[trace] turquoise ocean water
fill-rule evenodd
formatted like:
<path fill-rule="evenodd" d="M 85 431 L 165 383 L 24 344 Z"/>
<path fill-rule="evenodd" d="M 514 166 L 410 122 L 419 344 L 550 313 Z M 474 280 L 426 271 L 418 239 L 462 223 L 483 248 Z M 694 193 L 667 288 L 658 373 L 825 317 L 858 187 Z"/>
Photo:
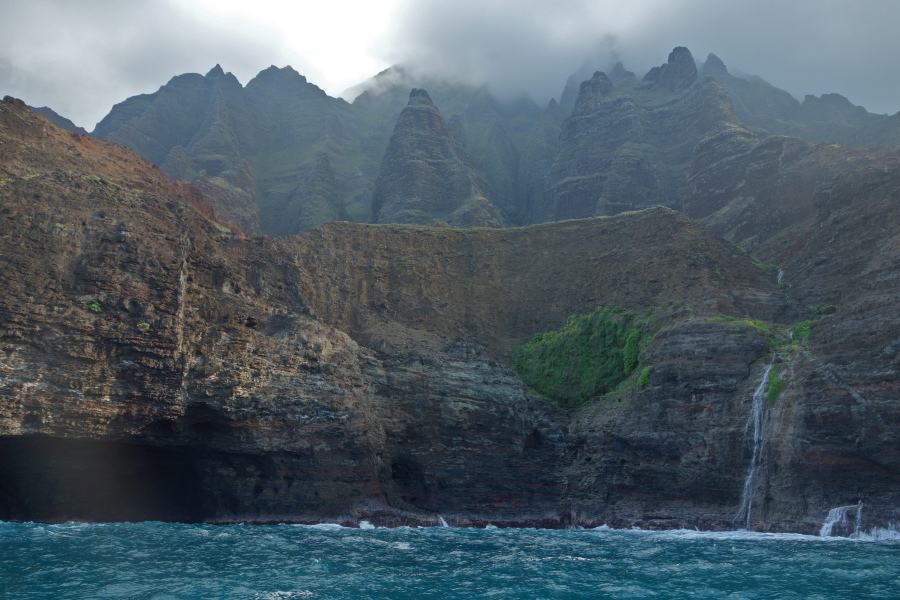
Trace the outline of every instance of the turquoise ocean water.
<path fill-rule="evenodd" d="M 616 530 L 535 530 L 438 528 L 352 529 L 329 526 L 219 526 L 152 523 L 120 524 L 45 524 L 0 522 L 0 597 L 15 599 L 175 599 L 518 598 L 823 598 L 900 598 L 900 540 L 868 541 L 781 534 L 624 531 Z"/>

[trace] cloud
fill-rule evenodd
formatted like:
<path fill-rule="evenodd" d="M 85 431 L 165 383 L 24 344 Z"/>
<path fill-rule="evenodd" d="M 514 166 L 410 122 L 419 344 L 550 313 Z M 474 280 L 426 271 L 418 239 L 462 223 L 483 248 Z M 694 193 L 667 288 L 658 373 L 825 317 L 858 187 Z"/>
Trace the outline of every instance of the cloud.
<path fill-rule="evenodd" d="M 452 0 L 407 1 L 398 11 L 393 27 L 387 34 L 380 49 L 384 58 L 393 63 L 402 63 L 410 69 L 442 74 L 449 78 L 477 84 L 488 82 L 494 91 L 506 95 L 525 91 L 542 100 L 559 94 L 568 76 L 604 39 L 608 41 L 619 25 L 649 2 L 634 2 L 626 15 L 620 11 L 605 15 L 599 9 L 604 4 L 588 0 L 558 0 L 552 4 L 541 0 Z"/>
<path fill-rule="evenodd" d="M 900 109 L 900 38 L 893 29 L 900 20 L 900 2 L 893 0 L 758 0 L 751 2 L 712 0 L 413 0 L 374 0 L 363 5 L 346 0 L 323 3 L 265 0 L 144 0 L 135 3 L 116 0 L 34 0 L 4 3 L 0 29 L 0 95 L 12 94 L 35 106 L 46 105 L 88 129 L 117 103 L 135 94 L 153 92 L 175 75 L 187 72 L 204 73 L 218 63 L 245 83 L 264 67 L 290 65 L 332 95 L 394 63 L 477 84 L 486 83 L 505 97 L 526 91 L 541 102 L 560 95 L 567 78 L 590 56 L 596 68 L 605 69 L 617 58 L 639 75 L 664 62 L 672 47 L 686 45 L 700 61 L 713 51 L 733 70 L 756 74 L 796 95 L 838 92 L 872 111 L 894 113 Z"/>
<path fill-rule="evenodd" d="M 701 62 L 712 51 L 731 68 L 758 75 L 796 95 L 838 92 L 874 111 L 896 113 L 900 107 L 900 38 L 893 30 L 900 19 L 900 4 L 894 0 L 862 0 L 852 3 L 839 0 L 760 0 L 740 3 L 717 0 L 643 0 L 624 3 L 619 0 L 558 0 L 553 3 L 535 0 L 405 0 L 379 50 L 388 61 L 474 83 L 487 82 L 504 95 L 526 90 L 540 100 L 559 96 L 566 78 L 590 55 L 601 69 L 617 58 L 639 75 L 664 62 L 674 46 L 687 46 Z"/>
<path fill-rule="evenodd" d="M 116 0 L 90 0 L 76 3 L 65 0 L 13 3 L 5 7 L 0 36 L 4 41 L 0 63 L 0 94 L 17 96 L 34 106 L 46 105 L 88 129 L 108 112 L 112 105 L 134 94 L 153 92 L 175 75 L 187 72 L 205 72 L 218 63 L 245 80 L 270 64 L 288 60 L 277 35 L 246 22 L 209 19 L 186 12 L 165 1 L 123 2 Z"/>

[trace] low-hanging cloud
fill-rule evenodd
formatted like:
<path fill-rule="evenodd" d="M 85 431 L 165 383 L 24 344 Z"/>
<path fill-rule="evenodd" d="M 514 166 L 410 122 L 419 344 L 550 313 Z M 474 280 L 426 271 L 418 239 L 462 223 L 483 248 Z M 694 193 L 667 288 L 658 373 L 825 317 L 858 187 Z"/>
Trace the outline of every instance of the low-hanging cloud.
<path fill-rule="evenodd" d="M 504 96 L 526 92 L 542 100 L 558 94 L 570 73 L 588 56 L 596 53 L 596 46 L 603 40 L 609 40 L 616 27 L 615 15 L 604 15 L 591 0 L 558 0 L 553 4 L 539 0 L 455 0 L 451 2 L 432 0 L 408 2 L 400 7 L 392 30 L 388 32 L 382 45 L 382 53 L 390 62 L 403 64 L 408 68 L 475 84 L 488 83 L 494 91 Z"/>
<path fill-rule="evenodd" d="M 79 2 L 64 0 L 45 0 L 41 2 L 10 3 L 4 7 L 0 35 L 4 41 L 0 63 L 0 94 L 17 96 L 33 106 L 46 105 L 89 129 L 117 103 L 134 94 L 153 92 L 172 77 L 185 72 L 205 72 L 218 63 L 244 79 L 275 62 L 284 64 L 287 59 L 278 42 L 270 33 L 260 31 L 251 24 L 206 20 L 183 11 L 166 1 L 124 2 L 117 0 L 90 0 Z"/>
<path fill-rule="evenodd" d="M 477 84 L 487 83 L 495 91 L 507 97 L 526 92 L 542 103 L 560 95 L 566 80 L 588 57 L 591 69 L 608 69 L 617 58 L 639 76 L 665 61 L 673 46 L 687 46 L 701 62 L 712 51 L 734 72 L 754 73 L 798 96 L 836 92 L 874 112 L 896 113 L 900 108 L 900 40 L 894 29 L 900 21 L 900 3 L 895 0 L 760 0 L 740 3 L 717 0 L 510 0 L 399 0 L 390 0 L 383 19 L 375 19 L 370 6 L 365 19 L 347 6 L 344 16 L 325 19 L 295 3 L 280 12 L 275 1 L 243 5 L 239 1 L 159 0 L 124 2 L 117 0 L 33 0 L 5 3 L 0 21 L 0 95 L 10 94 L 36 106 L 45 105 L 89 129 L 117 103 L 135 94 L 152 92 L 177 74 L 206 71 L 218 63 L 245 83 L 265 66 L 288 64 L 335 95 L 357 78 L 358 65 L 403 63 L 410 68 Z M 341 70 L 354 59 L 346 53 L 366 51 L 349 41 L 375 34 L 384 22 L 392 23 L 378 45 L 379 62 L 362 55 L 351 75 Z M 296 43 L 310 37 L 311 30 L 322 33 L 314 45 Z"/>
<path fill-rule="evenodd" d="M 838 92 L 874 112 L 896 113 L 900 108 L 900 64 L 895 59 L 900 49 L 900 38 L 893 29 L 900 20 L 900 4 L 894 0 L 862 0 L 852 3 L 839 0 L 760 0 L 750 3 L 724 2 L 720 0 L 646 0 L 624 3 L 617 0 L 557 0 L 554 4 L 538 0 L 408 0 L 400 7 L 393 27 L 380 47 L 386 60 L 472 83 L 486 83 L 505 96 L 524 91 L 543 101 L 559 96 L 566 79 L 589 55 L 598 68 L 605 68 L 618 59 L 640 76 L 654 66 L 662 64 L 673 47 L 686 45 L 701 62 L 712 51 L 733 70 L 756 74 L 798 96 Z"/>

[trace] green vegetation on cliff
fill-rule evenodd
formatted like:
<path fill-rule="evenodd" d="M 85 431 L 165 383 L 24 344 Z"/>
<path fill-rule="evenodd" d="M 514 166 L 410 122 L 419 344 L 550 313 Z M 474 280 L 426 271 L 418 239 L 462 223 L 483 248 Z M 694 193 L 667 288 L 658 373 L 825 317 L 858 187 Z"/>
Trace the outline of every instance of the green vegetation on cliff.
<path fill-rule="evenodd" d="M 566 408 L 574 408 L 592 398 L 612 391 L 622 382 L 629 377 L 638 365 L 645 328 L 645 321 L 634 313 L 616 308 L 599 308 L 590 314 L 570 316 L 562 330 L 537 334 L 532 340 L 516 349 L 511 365 L 521 376 L 526 385 Z"/>
<path fill-rule="evenodd" d="M 788 386 L 787 380 L 783 379 L 777 374 L 774 378 L 769 380 L 765 388 L 767 395 L 768 404 L 773 407 L 777 402 L 781 394 Z"/>

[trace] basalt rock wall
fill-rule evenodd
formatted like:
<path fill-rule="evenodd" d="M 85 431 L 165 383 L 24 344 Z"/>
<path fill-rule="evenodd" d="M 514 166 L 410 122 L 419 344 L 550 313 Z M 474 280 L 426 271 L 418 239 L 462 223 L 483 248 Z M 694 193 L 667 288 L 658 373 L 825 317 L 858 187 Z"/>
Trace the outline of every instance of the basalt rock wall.
<path fill-rule="evenodd" d="M 0 194 L 0 253 L 4 258 L 0 328 L 0 518 L 36 520 L 161 520 L 339 522 L 436 523 L 438 509 L 457 522 L 553 524 L 561 490 L 558 470 L 562 432 L 545 400 L 530 396 L 513 373 L 479 348 L 449 344 L 419 352 L 376 355 L 312 314 L 305 296 L 316 279 L 280 254 L 278 244 L 246 238 L 202 213 L 203 206 L 175 193 L 186 187 L 137 189 L 134 177 L 155 184 L 158 171 L 141 160 L 117 162 L 120 146 L 72 137 L 84 159 L 60 164 L 53 142 L 60 132 L 11 100 L 0 105 L 0 123 L 5 161 Z"/>
<path fill-rule="evenodd" d="M 812 195 L 819 226 L 784 268 L 794 287 L 776 289 L 776 272 L 670 209 L 505 230 L 460 230 L 334 223 L 287 239 L 249 239 L 213 217 L 195 188 L 167 183 L 154 168 L 119 147 L 60 131 L 11 99 L 0 105 L 0 385 L 0 519 L 38 519 L 359 522 L 437 524 L 441 515 L 452 524 L 689 526 L 814 532 L 832 507 L 864 503 L 863 529 L 898 522 L 895 308 L 897 253 L 892 162 L 869 162 Z M 643 311 L 665 304 L 665 321 L 645 343 L 640 359 L 649 375 L 642 386 L 633 378 L 615 393 L 567 415 L 527 390 L 506 364 L 513 346 L 600 305 Z M 754 436 L 754 395 L 775 352 L 780 356 L 768 375 L 786 381 L 786 388 L 761 410 L 761 437 Z M 785 327 L 806 321 L 808 336 L 791 340 Z"/>
<path fill-rule="evenodd" d="M 508 230 L 459 230 L 333 223 L 289 238 L 269 241 L 312 278 L 304 298 L 319 317 L 358 338 L 382 323 L 398 322 L 451 336 L 461 336 L 485 345 L 495 357 L 507 357 L 516 344 L 523 343 L 535 334 L 561 327 L 569 315 L 587 313 L 602 305 L 640 310 L 677 300 L 713 314 L 759 314 L 762 318 L 783 320 L 792 309 L 772 294 L 772 279 L 738 251 L 671 209 L 658 208 L 630 215 L 572 221 Z"/>
<path fill-rule="evenodd" d="M 899 187 L 900 157 L 896 148 L 845 148 L 831 143 L 812 145 L 798 139 L 776 136 L 742 148 L 709 152 L 718 142 L 711 137 L 697 146 L 691 170 L 691 189 L 684 211 L 779 272 L 780 286 L 789 300 L 810 311 L 808 340 L 783 351 L 772 374 L 789 382 L 784 392 L 765 417 L 760 483 L 754 497 L 761 527 L 817 531 L 829 508 L 863 505 L 862 531 L 899 522 L 898 506 L 897 425 L 900 418 L 896 400 L 900 396 L 897 334 L 900 316 L 895 302 L 900 251 L 900 216 L 896 200 Z"/>

